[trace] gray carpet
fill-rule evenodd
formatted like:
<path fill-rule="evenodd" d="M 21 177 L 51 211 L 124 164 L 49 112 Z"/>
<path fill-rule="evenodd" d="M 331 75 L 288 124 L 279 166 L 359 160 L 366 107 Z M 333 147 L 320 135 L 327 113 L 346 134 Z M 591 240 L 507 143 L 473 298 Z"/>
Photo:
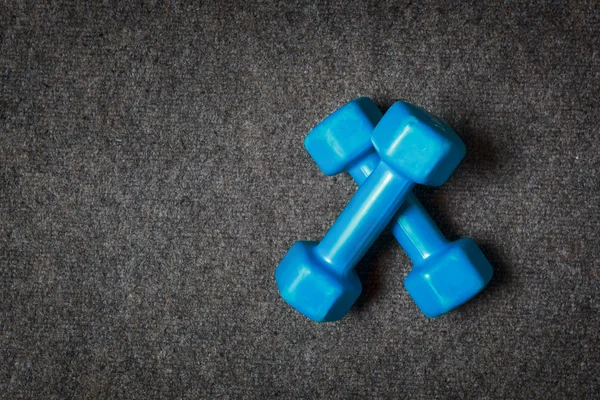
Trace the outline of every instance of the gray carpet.
<path fill-rule="evenodd" d="M 391 5 L 288 2 L 220 5 L 209 2 L 62 2 L 4 1 L 0 7 L 0 398 L 342 398 L 399 398 L 600 399 L 600 53 L 600 5 L 596 1 L 471 4 L 402 1 Z M 316 324 L 299 315 L 279 298 L 272 272 L 294 240 L 320 239 L 357 188 L 348 176 L 324 177 L 303 149 L 303 138 L 316 123 L 345 102 L 362 95 L 372 97 L 383 110 L 399 97 L 423 106 L 446 120 L 465 141 L 469 153 L 447 184 L 438 189 L 419 188 L 415 191 L 448 237 L 473 236 L 491 260 L 496 274 L 486 290 L 462 308 L 434 320 L 423 317 L 402 286 L 411 264 L 389 233 L 384 233 L 359 266 L 364 293 L 346 318 L 336 323 Z"/>

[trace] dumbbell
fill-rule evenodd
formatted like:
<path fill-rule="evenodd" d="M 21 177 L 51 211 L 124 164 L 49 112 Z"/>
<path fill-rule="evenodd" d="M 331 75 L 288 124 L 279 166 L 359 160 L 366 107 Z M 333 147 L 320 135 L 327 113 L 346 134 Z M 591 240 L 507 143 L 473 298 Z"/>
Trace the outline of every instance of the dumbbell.
<path fill-rule="evenodd" d="M 492 266 L 472 239 L 464 237 L 451 243 L 446 239 L 413 193 L 409 193 L 390 225 L 393 234 L 404 249 L 415 266 L 406 278 L 404 283 L 407 290 L 417 305 L 426 316 L 435 317 L 445 313 L 463 304 L 482 290 L 489 282 L 493 273 Z M 382 112 L 369 98 L 359 98 L 340 108 L 313 129 L 305 140 L 305 147 L 326 175 L 333 175 L 340 170 L 332 167 L 329 161 L 332 153 L 348 159 L 347 168 L 344 172 L 348 172 L 360 186 L 380 162 L 380 157 L 373 148 L 370 137 L 372 131 L 382 117 Z M 345 147 L 345 141 L 361 143 L 364 148 L 355 147 L 356 154 L 340 154 L 336 149 Z"/>
<path fill-rule="evenodd" d="M 370 137 L 358 135 L 347 138 L 339 136 L 343 132 L 331 131 L 326 136 L 330 145 L 316 154 L 316 161 L 323 170 L 333 175 L 354 167 L 371 143 L 381 160 L 362 183 L 350 201 L 320 242 L 299 241 L 293 244 L 276 268 L 275 277 L 281 295 L 285 301 L 302 314 L 317 322 L 341 320 L 361 293 L 361 284 L 354 268 L 384 228 L 392 219 L 413 187 L 415 183 L 438 186 L 446 181 L 465 155 L 465 146 L 453 130 L 445 123 L 422 109 L 404 102 L 396 102 L 389 109 L 376 126 Z M 355 119 L 351 113 L 347 116 L 362 129 L 372 128 L 374 124 L 370 119 Z"/>

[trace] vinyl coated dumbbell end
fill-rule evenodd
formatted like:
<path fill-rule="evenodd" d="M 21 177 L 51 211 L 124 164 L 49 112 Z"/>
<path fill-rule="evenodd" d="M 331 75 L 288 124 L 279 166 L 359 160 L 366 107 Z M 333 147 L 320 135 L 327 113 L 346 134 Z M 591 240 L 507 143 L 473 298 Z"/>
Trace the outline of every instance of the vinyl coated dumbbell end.
<path fill-rule="evenodd" d="M 386 112 L 372 132 L 371 138 L 373 145 L 383 161 L 412 181 L 430 186 L 439 186 L 448 180 L 450 176 L 466 154 L 466 148 L 464 144 L 451 127 L 441 120 L 418 106 L 399 101 L 393 104 Z"/>
<path fill-rule="evenodd" d="M 275 277 L 281 296 L 288 304 L 307 317 L 316 322 L 329 322 L 341 319 L 349 310 L 361 293 L 362 287 L 356 272 L 352 269 L 345 274 L 337 274 L 328 266 L 322 265 L 323 261 L 314 251 L 319 243 L 304 241 L 295 242 L 277 267 Z"/>
<path fill-rule="evenodd" d="M 317 125 L 306 137 L 304 143 L 306 149 L 324 174 L 331 176 L 347 170 L 353 162 L 362 157 L 365 150 L 371 148 L 371 133 L 383 115 L 378 107 L 369 98 L 361 97 L 348 103 L 330 115 Z M 350 125 L 353 129 L 350 131 L 345 128 Z"/>
<path fill-rule="evenodd" d="M 443 249 L 415 264 L 413 270 L 406 276 L 404 284 L 408 292 L 417 305 L 426 316 L 433 318 L 441 315 L 463 304 L 480 292 L 489 282 L 493 274 L 493 270 L 488 260 L 473 240 L 469 238 L 462 238 L 453 242 L 449 242 Z"/>

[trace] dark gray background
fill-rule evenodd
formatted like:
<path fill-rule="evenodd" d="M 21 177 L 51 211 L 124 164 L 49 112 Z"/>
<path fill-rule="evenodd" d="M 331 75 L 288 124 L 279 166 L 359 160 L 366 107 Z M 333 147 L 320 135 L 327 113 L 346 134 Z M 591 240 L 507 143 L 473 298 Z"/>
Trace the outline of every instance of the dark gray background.
<path fill-rule="evenodd" d="M 599 214 L 600 210 L 600 7 L 598 2 L 469 3 L 413 2 L 339 4 L 269 3 L 220 5 L 208 2 L 103 2 L 74 5 L 67 2 L 4 1 L 0 7 L 0 294 L 0 393 L 9 398 L 353 398 L 600 398 Z M 320 238 L 356 189 L 349 176 L 324 177 L 303 149 L 303 138 L 316 123 L 345 102 L 362 95 L 371 96 L 383 110 L 400 97 L 433 111 L 453 126 L 467 145 L 468 155 L 448 183 L 439 189 L 419 188 L 416 192 L 448 237 L 473 236 L 496 268 L 493 280 L 482 294 L 458 310 L 431 321 L 420 313 L 402 286 L 411 263 L 386 232 L 359 266 L 365 294 L 342 322 L 315 325 L 280 300 L 272 273 L 293 241 Z"/>

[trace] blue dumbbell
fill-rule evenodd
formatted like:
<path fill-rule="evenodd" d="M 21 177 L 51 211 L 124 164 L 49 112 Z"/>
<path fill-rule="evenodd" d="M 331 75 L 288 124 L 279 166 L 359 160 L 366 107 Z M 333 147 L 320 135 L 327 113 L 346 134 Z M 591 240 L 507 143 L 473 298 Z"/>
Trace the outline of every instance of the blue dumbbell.
<path fill-rule="evenodd" d="M 294 244 L 281 261 L 274 274 L 281 296 L 294 308 L 312 320 L 320 322 L 338 320 L 346 314 L 361 292 L 361 284 L 354 268 L 380 233 L 392 219 L 412 189 L 415 183 L 438 186 L 446 181 L 465 155 L 465 146 L 453 130 L 445 123 L 422 109 L 404 102 L 397 102 L 391 106 L 372 132 L 370 138 L 358 135 L 349 140 L 338 136 L 340 132 L 332 131 L 326 138 L 329 145 L 313 155 L 317 163 L 325 173 L 333 174 L 352 169 L 372 143 L 381 160 L 362 183 L 358 190 L 320 243 L 301 241 Z M 372 120 L 354 118 L 351 123 L 373 128 L 374 124 Z M 353 118 L 354 113 L 347 116 Z"/>
<path fill-rule="evenodd" d="M 427 317 L 435 317 L 454 309 L 470 299 L 483 289 L 491 279 L 493 270 L 489 262 L 472 239 L 465 237 L 451 243 L 444 237 L 414 194 L 410 193 L 394 218 L 390 226 L 393 234 L 414 263 L 414 267 L 405 280 L 405 286 L 416 304 Z M 382 117 L 382 113 L 369 98 L 360 98 L 347 104 L 332 114 L 312 130 L 305 140 L 305 147 L 327 175 L 338 171 L 329 169 L 328 158 L 341 145 L 337 142 L 349 141 L 362 143 L 365 147 L 357 150 L 360 156 L 351 155 L 352 162 L 345 171 L 349 173 L 360 186 L 380 162 L 379 156 L 373 148 L 369 139 L 372 131 Z"/>

